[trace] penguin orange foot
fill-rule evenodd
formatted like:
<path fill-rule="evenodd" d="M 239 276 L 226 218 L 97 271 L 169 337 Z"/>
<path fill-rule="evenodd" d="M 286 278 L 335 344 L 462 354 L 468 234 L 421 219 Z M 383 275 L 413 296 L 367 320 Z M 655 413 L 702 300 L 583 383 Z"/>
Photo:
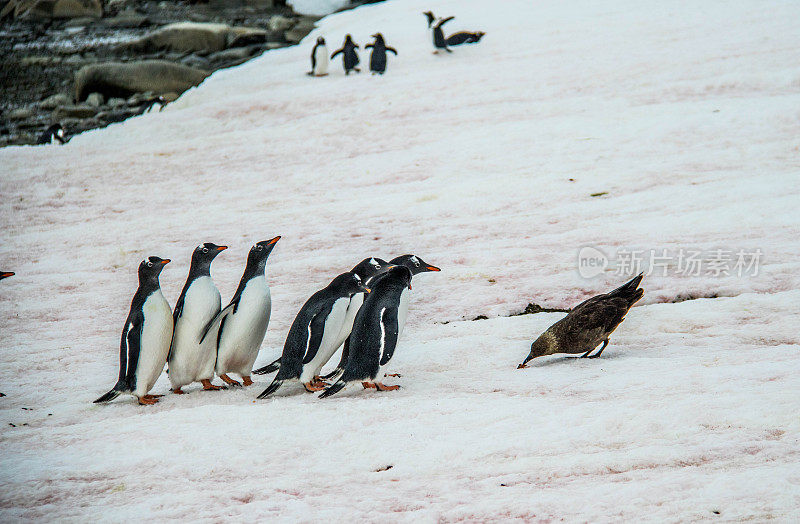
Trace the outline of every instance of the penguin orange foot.
<path fill-rule="evenodd" d="M 307 392 L 315 392 L 324 390 L 326 388 L 323 386 L 315 385 L 311 382 L 307 383 L 304 383 L 303 385 Z"/>
<path fill-rule="evenodd" d="M 373 383 L 369 382 L 362 382 L 362 385 L 364 389 L 375 389 L 376 387 L 377 386 Z"/>
<path fill-rule="evenodd" d="M 147 396 L 143 396 L 138 398 L 138 403 L 141 405 L 152 405 L 157 403 L 159 399 L 155 398 L 147 398 Z"/>
<path fill-rule="evenodd" d="M 395 385 L 387 386 L 379 382 L 375 382 L 375 386 L 378 391 L 390 391 L 399 389 L 400 387 L 399 385 Z"/>
<path fill-rule="evenodd" d="M 172 391 L 174 394 L 178 394 L 181 395 L 186 393 L 179 387 L 177 388 L 172 389 Z"/>
<path fill-rule="evenodd" d="M 203 384 L 203 389 L 207 391 L 214 391 L 224 389 L 226 388 L 223 386 L 217 386 L 211 383 L 212 382 L 208 379 L 203 379 L 205 380 L 201 380 L 202 386 Z"/>
<path fill-rule="evenodd" d="M 251 379 L 250 376 L 243 376 L 243 386 L 249 386 L 253 384 L 254 383 Z"/>
<path fill-rule="evenodd" d="M 227 376 L 227 374 L 223 374 L 219 376 L 225 383 L 231 386 L 240 387 L 243 385 L 239 382 Z"/>

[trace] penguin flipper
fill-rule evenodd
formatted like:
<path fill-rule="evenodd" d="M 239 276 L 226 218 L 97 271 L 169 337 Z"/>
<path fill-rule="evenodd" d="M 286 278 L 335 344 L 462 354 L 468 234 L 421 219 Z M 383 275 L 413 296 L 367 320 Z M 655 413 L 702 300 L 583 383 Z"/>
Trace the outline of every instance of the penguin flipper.
<path fill-rule="evenodd" d="M 280 368 L 281 358 L 279 358 L 267 365 L 252 372 L 254 374 L 261 375 L 270 373 L 279 369 Z"/>
<path fill-rule="evenodd" d="M 334 303 L 332 300 L 331 303 L 326 305 L 320 312 L 316 314 L 310 323 L 309 327 L 310 335 L 305 355 L 302 362 L 303 365 L 308 364 L 316 355 L 319 349 L 323 337 L 325 325 L 327 318 L 331 312 Z"/>
<path fill-rule="evenodd" d="M 397 56 L 398 55 L 397 51 L 394 48 L 390 47 L 386 46 L 388 47 L 385 47 L 385 50 L 391 52 L 395 55 Z"/>
<path fill-rule="evenodd" d="M 391 358 L 396 347 L 398 338 L 398 317 L 396 308 L 387 308 L 382 312 L 381 321 L 383 330 L 382 353 L 379 362 L 381 366 L 386 365 Z"/>
<path fill-rule="evenodd" d="M 218 313 L 215 317 L 210 320 L 203 330 L 200 338 L 199 343 L 202 343 L 209 334 L 210 333 L 220 328 L 224 318 L 235 309 L 235 307 L 238 302 L 232 302 Z"/>
<path fill-rule="evenodd" d="M 329 387 L 321 394 L 317 397 L 321 399 L 326 398 L 335 394 L 345 388 L 346 382 L 340 380 L 335 383 Z"/>
<path fill-rule="evenodd" d="M 143 316 L 140 311 L 131 316 L 123 334 L 121 342 L 120 355 L 120 374 L 118 382 L 114 389 L 125 389 L 125 387 L 131 390 L 135 389 L 136 385 L 136 373 L 140 352 L 141 331 L 143 324 Z"/>
<path fill-rule="evenodd" d="M 330 58 L 333 59 L 338 55 L 344 51 L 344 48 L 341 48 L 333 53 Z"/>

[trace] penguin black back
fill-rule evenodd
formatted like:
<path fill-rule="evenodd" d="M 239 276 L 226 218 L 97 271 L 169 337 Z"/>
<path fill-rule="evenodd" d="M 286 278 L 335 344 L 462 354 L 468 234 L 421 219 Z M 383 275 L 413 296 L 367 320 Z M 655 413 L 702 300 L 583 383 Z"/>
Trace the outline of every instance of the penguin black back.
<path fill-rule="evenodd" d="M 411 287 L 412 273 L 406 266 L 396 266 L 391 269 L 375 283 L 356 317 L 351 335 L 350 351 L 344 371 L 340 379 L 323 393 L 320 398 L 328 397 L 343 389 L 348 382 L 375 380 L 381 366 L 386 365 L 392 357 L 396 347 L 399 333 L 398 326 L 398 311 L 403 290 Z"/>
<path fill-rule="evenodd" d="M 233 304 L 233 312 L 235 313 L 243 291 L 249 281 L 254 278 L 263 275 L 265 270 L 267 260 L 276 243 L 282 237 L 278 236 L 269 240 L 261 241 L 252 246 L 249 252 L 245 269 L 239 284 L 230 304 Z"/>
<path fill-rule="evenodd" d="M 386 55 L 387 51 L 397 55 L 397 51 L 393 47 L 386 46 L 383 35 L 381 33 L 377 33 L 371 36 L 376 40 L 364 47 L 373 49 L 370 58 L 370 69 L 373 73 L 382 74 L 385 72 L 387 63 Z"/>
<path fill-rule="evenodd" d="M 174 320 L 176 321 L 181 316 L 186 293 L 193 281 L 200 277 L 206 276 L 210 276 L 210 266 L 212 262 L 221 251 L 227 249 L 227 246 L 222 246 L 211 243 L 205 243 L 196 247 L 193 252 L 191 262 L 189 274 L 176 304 L 174 311 Z"/>
<path fill-rule="evenodd" d="M 360 62 L 358 54 L 356 50 L 360 47 L 352 40 L 351 34 L 347 34 L 344 42 L 342 48 L 336 51 L 331 55 L 331 59 L 335 58 L 338 54 L 343 54 L 343 66 L 347 76 L 351 70 L 355 70 L 357 73 L 361 71 L 356 67 Z"/>
<path fill-rule="evenodd" d="M 443 49 L 448 52 L 453 52 L 447 48 L 447 44 L 442 27 L 448 22 L 455 18 L 451 16 L 446 18 L 439 20 L 433 28 L 433 39 L 434 47 L 438 49 Z"/>

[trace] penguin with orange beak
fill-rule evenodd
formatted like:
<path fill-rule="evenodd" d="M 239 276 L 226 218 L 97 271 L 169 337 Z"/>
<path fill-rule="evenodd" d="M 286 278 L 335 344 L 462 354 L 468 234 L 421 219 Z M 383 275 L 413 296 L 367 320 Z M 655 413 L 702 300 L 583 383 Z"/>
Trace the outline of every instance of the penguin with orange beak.
<path fill-rule="evenodd" d="M 139 286 L 133 298 L 129 314 L 122 332 L 120 347 L 120 368 L 118 381 L 110 391 L 93 402 L 98 403 L 106 403 L 125 393 L 134 395 L 142 406 L 155 404 L 161 395 L 150 395 L 149 392 L 162 372 L 167 359 L 173 332 L 173 323 L 172 310 L 164 297 L 160 288 L 159 276 L 163 268 L 170 260 L 152 256 L 140 263 L 138 271 Z"/>
<path fill-rule="evenodd" d="M 204 328 L 214 319 L 221 309 L 221 295 L 210 276 L 210 267 L 212 262 L 227 246 L 205 243 L 196 247 L 192 255 L 189 275 L 177 302 L 173 313 L 174 325 L 173 339 L 168 358 L 169 377 L 173 393 L 183 394 L 182 387 L 197 381 L 202 383 L 204 390 L 217 390 L 222 388 L 212 384 L 217 354 L 216 337 L 207 337 L 200 343 Z"/>

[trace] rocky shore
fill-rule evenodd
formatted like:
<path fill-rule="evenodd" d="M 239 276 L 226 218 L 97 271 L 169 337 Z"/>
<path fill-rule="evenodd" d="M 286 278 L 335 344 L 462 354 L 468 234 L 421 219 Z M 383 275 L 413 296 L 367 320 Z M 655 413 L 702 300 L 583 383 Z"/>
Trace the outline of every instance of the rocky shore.
<path fill-rule="evenodd" d="M 13 0 L 0 3 L 0 107 L 0 147 L 15 144 L 35 144 L 42 132 L 55 122 L 62 123 L 68 137 L 89 129 L 99 128 L 141 113 L 151 107 L 159 97 L 169 102 L 216 70 L 237 65 L 270 49 L 296 44 L 313 29 L 317 17 L 299 15 L 283 2 L 276 0 L 208 0 L 204 2 L 177 1 L 101 0 Z"/>

